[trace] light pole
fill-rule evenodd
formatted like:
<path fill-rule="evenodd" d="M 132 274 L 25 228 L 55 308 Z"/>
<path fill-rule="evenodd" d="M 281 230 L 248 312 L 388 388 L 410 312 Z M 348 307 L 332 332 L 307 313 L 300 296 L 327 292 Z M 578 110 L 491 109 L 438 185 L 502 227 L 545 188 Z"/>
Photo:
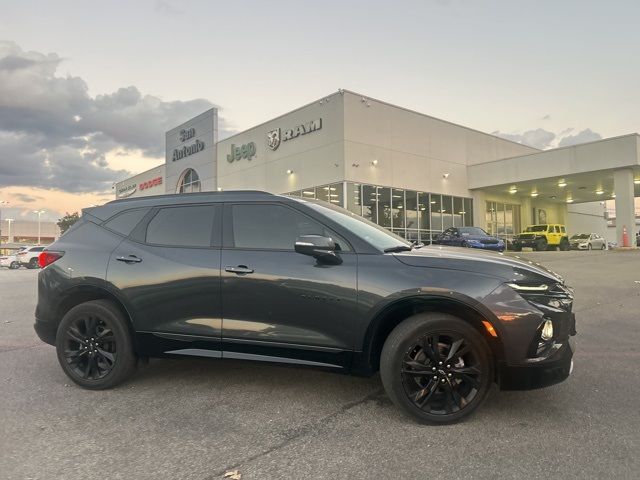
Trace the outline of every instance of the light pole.
<path fill-rule="evenodd" d="M 2 242 L 2 223 L 1 206 L 4 205 L 9 204 L 9 202 L 8 201 L 0 200 L 0 246 Z"/>
<path fill-rule="evenodd" d="M 11 240 L 11 222 L 12 222 L 15 220 L 11 218 L 6 218 L 5 221 L 7 222 L 8 228 L 8 237 L 7 242 L 8 244 Z"/>
<path fill-rule="evenodd" d="M 41 239 L 41 215 L 46 212 L 43 210 L 34 210 L 33 213 L 38 215 L 38 240 L 37 244 L 40 245 Z"/>

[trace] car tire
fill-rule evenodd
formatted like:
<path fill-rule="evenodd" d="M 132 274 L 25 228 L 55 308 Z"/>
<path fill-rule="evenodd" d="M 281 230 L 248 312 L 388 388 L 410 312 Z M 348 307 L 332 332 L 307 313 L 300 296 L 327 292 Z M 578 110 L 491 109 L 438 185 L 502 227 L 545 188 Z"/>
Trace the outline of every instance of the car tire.
<path fill-rule="evenodd" d="M 571 247 L 570 246 L 569 241 L 565 238 L 563 238 L 560 243 L 560 250 L 563 251 L 569 251 Z"/>
<path fill-rule="evenodd" d="M 542 239 L 537 240 L 536 245 L 536 251 L 546 251 L 548 247 L 548 244 L 546 239 L 542 238 Z"/>
<path fill-rule="evenodd" d="M 592 250 L 592 245 L 589 243 L 587 246 L 587 250 L 590 251 Z"/>
<path fill-rule="evenodd" d="M 383 346 L 380 362 L 380 372 L 383 385 L 392 402 L 411 417 L 423 423 L 438 424 L 454 423 L 473 413 L 485 400 L 493 382 L 493 360 L 487 342 L 477 330 L 459 318 L 448 314 L 434 312 L 417 314 L 404 320 L 390 333 Z M 454 351 L 453 357 L 448 359 L 457 341 L 456 351 L 464 351 L 459 358 Z M 432 348 L 435 341 L 438 348 Z"/>
<path fill-rule="evenodd" d="M 522 247 L 520 246 L 514 246 L 513 249 L 513 251 L 517 252 L 521 252 L 522 251 Z"/>
<path fill-rule="evenodd" d="M 601 250 L 606 250 L 606 245 L 604 242 L 601 248 Z"/>
<path fill-rule="evenodd" d="M 58 360 L 65 374 L 74 382 L 84 388 L 97 390 L 111 388 L 123 382 L 133 374 L 138 363 L 127 321 L 120 310 L 112 302 L 105 300 L 96 300 L 83 303 L 71 309 L 63 318 L 58 327 L 56 338 L 56 347 Z"/>
<path fill-rule="evenodd" d="M 20 266 L 19 262 L 15 261 L 12 261 L 9 267 L 11 269 L 19 269 L 20 267 Z"/>
<path fill-rule="evenodd" d="M 35 258 L 30 259 L 29 263 L 27 264 L 27 268 L 30 269 L 35 269 L 39 268 L 38 258 L 37 257 L 33 257 Z"/>

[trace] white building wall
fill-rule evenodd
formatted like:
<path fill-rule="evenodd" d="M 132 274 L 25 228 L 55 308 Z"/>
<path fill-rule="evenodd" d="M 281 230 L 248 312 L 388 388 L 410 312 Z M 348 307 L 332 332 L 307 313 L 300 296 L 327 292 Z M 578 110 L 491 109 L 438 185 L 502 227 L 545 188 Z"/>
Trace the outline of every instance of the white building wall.
<path fill-rule="evenodd" d="M 539 150 L 435 118 L 349 92 L 344 93 L 345 176 L 348 181 L 394 186 L 400 188 L 469 197 L 467 174 L 467 165 L 498 159 L 506 156 L 528 154 Z"/>
<path fill-rule="evenodd" d="M 344 173 L 343 122 L 343 107 L 341 94 L 334 94 L 326 98 L 310 104 L 219 142 L 217 150 L 218 160 L 218 187 L 224 190 L 235 189 L 256 189 L 276 193 L 284 193 L 342 180 Z M 285 141 L 286 131 L 319 120 L 321 121 L 321 128 L 297 136 Z M 252 143 L 255 153 L 248 158 L 235 159 L 232 154 L 232 146 L 248 148 Z M 276 149 L 269 148 L 267 133 L 279 130 L 280 134 L 280 142 Z M 286 174 L 289 169 L 292 173 Z"/>
<path fill-rule="evenodd" d="M 615 241 L 615 229 L 611 229 L 607 228 L 607 223 L 604 214 L 604 205 L 600 202 L 590 202 L 588 203 L 571 205 L 567 207 L 567 217 L 566 224 L 567 230 L 570 236 L 575 234 L 584 233 L 597 233 L 609 241 Z"/>
<path fill-rule="evenodd" d="M 129 178 L 129 179 L 116 183 L 115 188 L 116 199 L 138 197 L 164 194 L 166 187 L 165 165 L 163 164 L 158 166 Z"/>

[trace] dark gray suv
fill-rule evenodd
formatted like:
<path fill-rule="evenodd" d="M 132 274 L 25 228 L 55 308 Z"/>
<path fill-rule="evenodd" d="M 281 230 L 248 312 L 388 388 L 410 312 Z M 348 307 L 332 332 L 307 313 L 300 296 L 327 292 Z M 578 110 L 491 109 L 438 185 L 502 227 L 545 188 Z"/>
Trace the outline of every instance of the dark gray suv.
<path fill-rule="evenodd" d="M 85 388 L 100 389 L 116 386 L 133 373 L 139 359 L 154 356 L 192 356 L 256 360 L 310 366 L 362 375 L 380 372 L 385 389 L 395 404 L 418 420 L 435 423 L 455 422 L 477 409 L 495 381 L 503 389 L 528 389 L 550 385 L 568 378 L 572 367 L 570 336 L 576 334 L 571 291 L 557 275 L 536 264 L 493 253 L 415 245 L 343 209 L 325 203 L 248 191 L 156 196 L 114 201 L 103 206 L 85 209 L 80 221 L 41 254 L 35 329 L 42 340 L 56 346 L 59 363 L 72 380 Z"/>

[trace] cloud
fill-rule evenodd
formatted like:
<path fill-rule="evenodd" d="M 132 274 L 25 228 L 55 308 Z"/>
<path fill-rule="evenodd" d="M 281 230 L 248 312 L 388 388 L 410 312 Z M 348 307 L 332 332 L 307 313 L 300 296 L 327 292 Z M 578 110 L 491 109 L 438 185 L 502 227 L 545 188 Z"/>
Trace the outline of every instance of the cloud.
<path fill-rule="evenodd" d="M 568 128 L 556 133 L 540 128 L 533 130 L 529 130 L 522 133 L 515 132 L 509 133 L 498 131 L 491 132 L 492 134 L 513 141 L 540 149 L 546 149 L 574 145 L 601 139 L 602 137 L 599 133 L 595 132 L 588 128 L 583 130 L 576 134 L 570 135 L 574 130 L 573 128 Z"/>
<path fill-rule="evenodd" d="M 20 201 L 26 203 L 30 203 L 35 202 L 38 200 L 42 200 L 42 197 L 40 196 L 24 194 L 25 193 L 15 193 L 14 196 Z"/>
<path fill-rule="evenodd" d="M 538 129 L 526 131 L 523 133 L 508 133 L 497 131 L 493 132 L 493 134 L 512 141 L 534 147 L 535 148 L 542 149 L 549 148 L 556 137 L 555 133 L 539 128 Z"/>
<path fill-rule="evenodd" d="M 127 171 L 110 168 L 105 155 L 112 151 L 139 151 L 145 156 L 161 158 L 164 154 L 164 131 L 214 106 L 209 100 L 167 101 L 141 92 L 134 86 L 123 87 L 114 92 L 93 97 L 89 95 L 87 83 L 80 77 L 56 75 L 57 71 L 63 59 L 55 53 L 26 52 L 13 42 L 0 41 L 0 186 L 20 185 L 59 189 L 72 192 L 89 192 L 108 191 L 112 183 L 129 175 Z"/>
<path fill-rule="evenodd" d="M 594 141 L 602 139 L 602 137 L 599 133 L 595 132 L 588 128 L 587 128 L 574 135 L 568 135 L 561 139 L 558 144 L 559 147 L 574 145 Z"/>

